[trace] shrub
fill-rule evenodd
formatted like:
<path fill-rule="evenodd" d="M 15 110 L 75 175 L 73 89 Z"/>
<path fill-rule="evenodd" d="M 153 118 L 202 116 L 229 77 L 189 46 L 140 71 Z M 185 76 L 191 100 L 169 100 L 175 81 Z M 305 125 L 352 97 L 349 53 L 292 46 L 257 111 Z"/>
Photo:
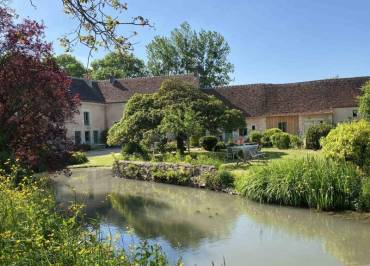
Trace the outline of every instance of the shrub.
<path fill-rule="evenodd" d="M 370 210 L 370 178 L 368 175 L 368 177 L 363 179 L 362 188 L 360 199 L 359 204 L 360 202 L 360 206 L 359 206 L 361 210 Z"/>
<path fill-rule="evenodd" d="M 308 130 L 306 134 L 306 148 L 309 149 L 317 150 L 321 148 L 320 141 L 320 139 L 327 136 L 332 128 L 333 128 L 332 125 L 326 124 L 320 124 L 318 125 L 312 125 Z"/>
<path fill-rule="evenodd" d="M 226 149 L 226 146 L 224 142 L 223 141 L 219 141 L 216 145 L 215 147 L 215 151 L 218 151 Z"/>
<path fill-rule="evenodd" d="M 176 141 L 170 141 L 172 142 L 168 142 L 165 146 L 165 150 L 168 152 L 175 152 L 177 149 L 177 145 Z"/>
<path fill-rule="evenodd" d="M 265 147 L 270 147 L 272 146 L 272 142 L 271 139 L 272 135 L 276 134 L 277 133 L 281 133 L 282 131 L 278 128 L 271 128 L 266 130 L 265 130 L 261 139 L 261 144 Z"/>
<path fill-rule="evenodd" d="M 275 134 L 271 136 L 271 140 L 274 147 L 276 147 L 280 149 L 288 149 L 290 146 L 290 137 L 291 135 L 287 133 L 281 132 L 279 133 L 275 133 Z"/>
<path fill-rule="evenodd" d="M 75 146 L 74 150 L 76 151 L 80 151 L 84 152 L 89 151 L 91 150 L 91 146 L 92 145 L 88 144 L 84 143 L 86 144 L 80 144 Z"/>
<path fill-rule="evenodd" d="M 205 150 L 209 151 L 213 151 L 218 142 L 218 141 L 217 137 L 213 136 L 205 136 L 200 139 L 200 144 Z"/>
<path fill-rule="evenodd" d="M 132 155 L 137 156 L 145 160 L 149 160 L 149 156 L 147 152 L 140 144 L 133 142 L 128 142 L 123 144 L 121 154 L 125 157 L 128 155 Z"/>
<path fill-rule="evenodd" d="M 151 173 L 155 182 L 156 182 L 179 185 L 187 185 L 191 182 L 191 178 L 190 173 L 184 170 L 177 170 L 179 171 L 169 170 L 165 171 L 161 170 L 156 170 Z"/>
<path fill-rule="evenodd" d="M 343 160 L 350 161 L 361 167 L 370 168 L 370 123 L 364 120 L 360 120 L 349 123 L 344 123 L 340 124 L 327 135 L 327 137 L 322 140 L 323 152 L 325 156 L 338 160 Z"/>
<path fill-rule="evenodd" d="M 201 136 L 193 136 L 191 137 L 190 138 L 190 146 L 193 147 L 199 147 L 200 137 Z"/>
<path fill-rule="evenodd" d="M 232 174 L 230 172 L 226 171 L 222 170 L 224 171 L 220 171 L 215 175 L 211 175 L 213 174 L 206 175 L 205 181 L 206 187 L 215 190 L 220 190 L 228 188 L 233 187 L 234 178 Z"/>
<path fill-rule="evenodd" d="M 246 196 L 256 201 L 286 205 L 314 208 L 325 210 L 341 210 L 346 209 L 357 210 L 361 208 L 359 204 L 361 197 L 366 197 L 368 190 L 363 190 L 363 178 L 354 165 L 345 162 L 341 163 L 328 159 L 321 159 L 313 157 L 309 157 L 302 159 L 291 160 L 276 162 L 272 162 L 268 165 L 263 167 L 253 167 L 243 179 L 238 182 L 236 189 Z"/>
<path fill-rule="evenodd" d="M 78 152 L 72 152 L 70 155 L 69 160 L 69 164 L 74 165 L 78 164 L 82 164 L 88 162 L 88 159 L 85 153 L 77 151 Z"/>
<path fill-rule="evenodd" d="M 261 144 L 261 140 L 263 136 L 263 134 L 262 133 L 257 131 L 253 131 L 250 135 L 250 138 L 251 142 L 255 142 L 256 143 Z"/>
<path fill-rule="evenodd" d="M 1 249 L 0 256 L 1 265 L 122 265 L 169 265 L 159 246 L 150 246 L 144 243 L 129 259 L 126 252 L 122 249 L 115 249 L 116 241 L 101 240 L 101 232 L 96 230 L 94 226 L 86 226 L 86 220 L 81 213 L 83 207 L 73 204 L 64 212 L 57 207 L 54 196 L 46 185 L 47 181 L 41 178 L 37 179 L 36 183 L 31 183 L 27 178 L 16 188 L 12 186 L 9 180 L 0 177 L 0 245 Z"/>
<path fill-rule="evenodd" d="M 303 142 L 301 138 L 299 136 L 295 135 L 290 135 L 290 147 L 293 148 L 298 148 L 298 149 L 302 148 L 303 144 Z"/>

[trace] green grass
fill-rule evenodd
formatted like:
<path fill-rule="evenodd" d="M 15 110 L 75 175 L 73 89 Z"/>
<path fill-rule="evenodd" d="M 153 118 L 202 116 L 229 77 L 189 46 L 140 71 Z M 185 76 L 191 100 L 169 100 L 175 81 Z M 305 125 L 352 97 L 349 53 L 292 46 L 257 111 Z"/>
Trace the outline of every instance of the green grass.
<path fill-rule="evenodd" d="M 199 164 L 214 165 L 218 168 L 225 168 L 234 171 L 244 171 L 250 168 L 250 165 L 241 163 L 236 164 L 236 161 L 231 161 L 226 159 L 226 152 L 209 152 L 203 150 L 199 151 L 191 152 L 191 156 L 187 154 L 181 157 L 175 154 L 165 154 L 160 161 L 176 163 L 182 162 L 194 164 Z M 309 155 L 321 156 L 321 152 L 309 150 L 298 150 L 292 149 L 284 150 L 280 150 L 276 148 L 263 148 L 262 151 L 266 154 L 267 158 L 266 162 L 269 163 L 275 161 L 286 160 L 305 157 Z M 114 158 L 123 159 L 122 153 L 113 153 L 105 155 L 88 156 L 88 163 L 70 166 L 70 168 L 106 167 L 112 167 L 114 160 Z M 260 165 L 261 161 L 253 161 L 251 165 Z M 131 160 L 141 160 L 132 156 Z"/>
<path fill-rule="evenodd" d="M 166 259 L 158 246 L 154 247 L 144 244 L 137 249 L 133 254 L 128 254 L 123 250 L 113 248 L 115 242 L 100 240 L 100 232 L 94 229 L 87 230 L 81 206 L 72 205 L 62 212 L 56 205 L 54 196 L 44 181 L 22 183 L 16 187 L 8 179 L 0 177 L 0 265 L 106 265 L 167 265 Z"/>
<path fill-rule="evenodd" d="M 119 159 L 123 159 L 122 155 L 119 153 L 110 153 L 112 154 L 100 155 L 92 156 L 88 156 L 88 162 L 83 164 L 75 165 L 69 167 L 72 168 L 80 168 L 99 167 L 110 167 L 113 165 L 114 159 L 114 158 Z"/>
<path fill-rule="evenodd" d="M 299 158 L 276 160 L 264 166 L 254 166 L 246 171 L 236 173 L 235 187 L 238 192 L 247 197 L 256 201 L 270 203 L 300 207 L 304 207 L 315 208 L 321 210 L 370 210 L 369 202 L 370 200 L 369 179 L 352 164 L 344 162 L 337 162 L 325 159 L 319 156 L 311 156 Z"/>

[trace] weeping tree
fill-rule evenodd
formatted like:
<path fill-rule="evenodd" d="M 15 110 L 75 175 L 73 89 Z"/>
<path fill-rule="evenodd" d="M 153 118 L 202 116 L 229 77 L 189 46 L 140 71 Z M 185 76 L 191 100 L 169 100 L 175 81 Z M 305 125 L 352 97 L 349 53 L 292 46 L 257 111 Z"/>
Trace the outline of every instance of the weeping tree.
<path fill-rule="evenodd" d="M 198 135 L 207 131 L 215 133 L 221 130 L 230 128 L 237 129 L 245 126 L 245 120 L 242 113 L 238 110 L 227 108 L 221 101 L 210 95 L 204 93 L 193 85 L 179 79 L 168 79 L 163 82 L 159 91 L 153 94 L 136 94 L 126 104 L 123 116 L 119 122 L 112 126 L 108 133 L 108 145 L 117 145 L 130 142 L 134 142 L 148 147 L 163 136 L 170 134 L 176 138 L 177 148 L 180 153 L 184 153 L 185 147 L 184 143 L 192 136 Z"/>

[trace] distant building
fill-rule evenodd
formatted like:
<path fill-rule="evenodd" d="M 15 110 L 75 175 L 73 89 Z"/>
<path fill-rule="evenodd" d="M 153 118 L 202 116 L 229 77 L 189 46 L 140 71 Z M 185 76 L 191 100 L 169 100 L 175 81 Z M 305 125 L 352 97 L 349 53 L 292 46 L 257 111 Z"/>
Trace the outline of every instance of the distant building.
<path fill-rule="evenodd" d="M 358 119 L 358 97 L 361 93 L 361 87 L 370 77 L 355 77 L 353 78 L 340 78 L 282 84 L 258 84 L 227 86 L 204 90 L 205 93 L 213 95 L 221 100 L 228 106 L 241 110 L 246 118 L 247 127 L 234 132 L 226 132 L 222 135 L 225 140 L 234 139 L 240 136 L 246 137 L 253 130 L 262 131 L 266 129 L 276 127 L 292 134 L 303 135 L 312 124 L 327 123 L 335 124 L 346 121 Z M 199 81 L 194 75 L 178 75 L 176 76 L 166 76 L 120 79 L 114 79 L 99 81 L 95 81 L 73 78 L 71 88 L 72 94 L 79 94 L 81 102 L 80 113 L 74 117 L 72 121 L 67 122 L 67 136 L 76 143 L 100 144 L 100 133 L 105 129 L 109 128 L 122 117 L 124 105 L 134 93 L 154 93 L 159 89 L 163 81 L 170 78 L 175 78 L 187 81 L 197 86 Z"/>

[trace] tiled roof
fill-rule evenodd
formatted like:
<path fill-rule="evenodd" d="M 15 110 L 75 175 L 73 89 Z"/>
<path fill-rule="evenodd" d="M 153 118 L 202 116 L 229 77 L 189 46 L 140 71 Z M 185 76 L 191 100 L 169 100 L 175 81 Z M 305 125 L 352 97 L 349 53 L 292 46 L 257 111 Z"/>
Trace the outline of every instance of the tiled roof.
<path fill-rule="evenodd" d="M 105 102 L 109 103 L 120 102 L 126 102 L 133 94 L 138 93 L 153 93 L 158 91 L 163 81 L 167 79 L 180 79 L 191 83 L 197 86 L 198 84 L 198 79 L 193 75 L 178 75 L 174 76 L 164 76 L 144 77 L 138 78 L 116 79 L 113 83 L 108 80 L 102 81 L 97 81 L 98 85 L 103 96 L 104 96 Z"/>
<path fill-rule="evenodd" d="M 244 112 L 246 116 L 250 116 L 254 117 L 258 116 L 281 115 L 291 113 L 317 113 L 330 111 L 334 108 L 358 106 L 358 97 L 361 93 L 361 87 L 370 77 L 355 77 L 353 78 L 340 78 L 303 82 L 283 84 L 258 84 L 218 87 L 213 89 L 203 90 L 207 93 L 212 94 L 224 101 L 229 106 L 239 109 Z"/>
<path fill-rule="evenodd" d="M 100 103 L 104 103 L 104 98 L 100 91 L 100 90 L 97 83 L 93 81 L 86 80 L 78 78 L 72 78 L 71 85 L 70 89 L 73 95 L 79 95 L 81 101 L 93 102 Z"/>

